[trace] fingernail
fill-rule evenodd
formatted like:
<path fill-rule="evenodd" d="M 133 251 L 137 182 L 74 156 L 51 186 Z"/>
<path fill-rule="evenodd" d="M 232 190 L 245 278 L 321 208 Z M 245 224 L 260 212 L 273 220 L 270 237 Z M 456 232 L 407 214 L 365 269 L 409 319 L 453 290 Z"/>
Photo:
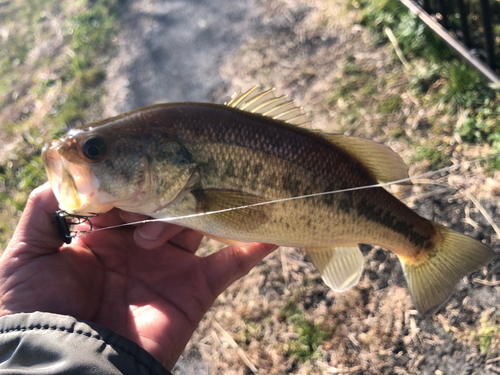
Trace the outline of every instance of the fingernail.
<path fill-rule="evenodd" d="M 138 234 L 143 238 L 147 240 L 154 240 L 158 239 L 160 235 L 165 228 L 165 223 L 159 222 L 154 222 L 152 223 L 148 223 L 143 225 L 138 228 Z"/>

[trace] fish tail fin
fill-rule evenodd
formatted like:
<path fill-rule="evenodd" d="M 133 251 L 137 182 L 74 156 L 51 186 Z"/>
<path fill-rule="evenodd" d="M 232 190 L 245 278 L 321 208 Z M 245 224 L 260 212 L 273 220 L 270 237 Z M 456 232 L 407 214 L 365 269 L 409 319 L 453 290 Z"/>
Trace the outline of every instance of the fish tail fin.
<path fill-rule="evenodd" d="M 435 223 L 433 223 L 440 234 L 440 241 L 430 250 L 426 256 L 417 261 L 400 256 L 401 261 L 412 299 L 415 306 L 420 313 L 430 315 L 434 313 L 446 302 L 457 283 L 466 275 L 486 265 L 495 257 L 495 253 L 487 246 L 476 240 Z"/>

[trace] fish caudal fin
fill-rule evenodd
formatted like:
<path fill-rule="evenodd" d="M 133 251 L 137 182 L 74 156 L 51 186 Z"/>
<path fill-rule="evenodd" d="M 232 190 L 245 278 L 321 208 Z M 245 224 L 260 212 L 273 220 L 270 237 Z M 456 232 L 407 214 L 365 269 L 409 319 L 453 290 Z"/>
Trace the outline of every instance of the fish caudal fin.
<path fill-rule="evenodd" d="M 363 255 L 357 245 L 350 247 L 322 248 L 302 249 L 308 256 L 310 260 L 318 270 L 324 282 L 336 292 L 342 292 L 352 287 L 358 283 L 363 270 Z"/>
<path fill-rule="evenodd" d="M 433 314 L 446 302 L 457 283 L 465 276 L 471 272 L 477 270 L 486 265 L 496 256 L 490 248 L 478 241 L 437 224 L 433 223 L 441 235 L 441 240 L 429 253 L 426 257 L 416 262 L 412 262 L 411 259 L 400 258 L 413 302 L 419 312 L 423 314 Z"/>

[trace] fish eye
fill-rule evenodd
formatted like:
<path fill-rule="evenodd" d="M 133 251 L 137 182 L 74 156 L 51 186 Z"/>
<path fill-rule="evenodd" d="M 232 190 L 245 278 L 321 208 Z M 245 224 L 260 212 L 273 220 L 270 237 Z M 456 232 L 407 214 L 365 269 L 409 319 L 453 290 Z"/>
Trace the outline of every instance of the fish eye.
<path fill-rule="evenodd" d="M 92 136 L 84 140 L 82 144 L 82 152 L 85 157 L 93 161 L 97 161 L 101 159 L 105 156 L 107 147 L 105 141 L 101 137 L 97 136 Z"/>

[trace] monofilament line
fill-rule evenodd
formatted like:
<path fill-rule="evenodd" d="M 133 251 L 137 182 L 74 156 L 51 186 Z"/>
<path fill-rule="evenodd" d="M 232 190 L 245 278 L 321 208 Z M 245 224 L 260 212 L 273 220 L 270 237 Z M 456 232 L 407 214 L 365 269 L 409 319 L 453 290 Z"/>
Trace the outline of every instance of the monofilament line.
<path fill-rule="evenodd" d="M 500 153 L 495 154 L 450 166 L 439 169 L 435 171 L 431 171 L 420 175 L 384 183 L 348 188 L 339 190 L 315 193 L 293 197 L 284 198 L 235 207 L 228 208 L 219 210 L 193 214 L 183 216 L 157 219 L 150 219 L 128 223 L 112 226 L 93 229 L 92 232 L 102 231 L 108 229 L 113 229 L 125 226 L 141 224 L 160 221 L 164 222 L 168 222 L 182 219 L 186 219 L 198 217 L 244 209 L 272 204 L 281 202 L 320 196 L 349 192 L 373 188 L 380 187 L 385 187 L 427 177 L 429 177 L 442 172 L 454 170 L 464 166 L 491 159 L 492 158 L 500 156 Z M 80 236 L 90 232 L 82 231 L 76 236 Z"/>

